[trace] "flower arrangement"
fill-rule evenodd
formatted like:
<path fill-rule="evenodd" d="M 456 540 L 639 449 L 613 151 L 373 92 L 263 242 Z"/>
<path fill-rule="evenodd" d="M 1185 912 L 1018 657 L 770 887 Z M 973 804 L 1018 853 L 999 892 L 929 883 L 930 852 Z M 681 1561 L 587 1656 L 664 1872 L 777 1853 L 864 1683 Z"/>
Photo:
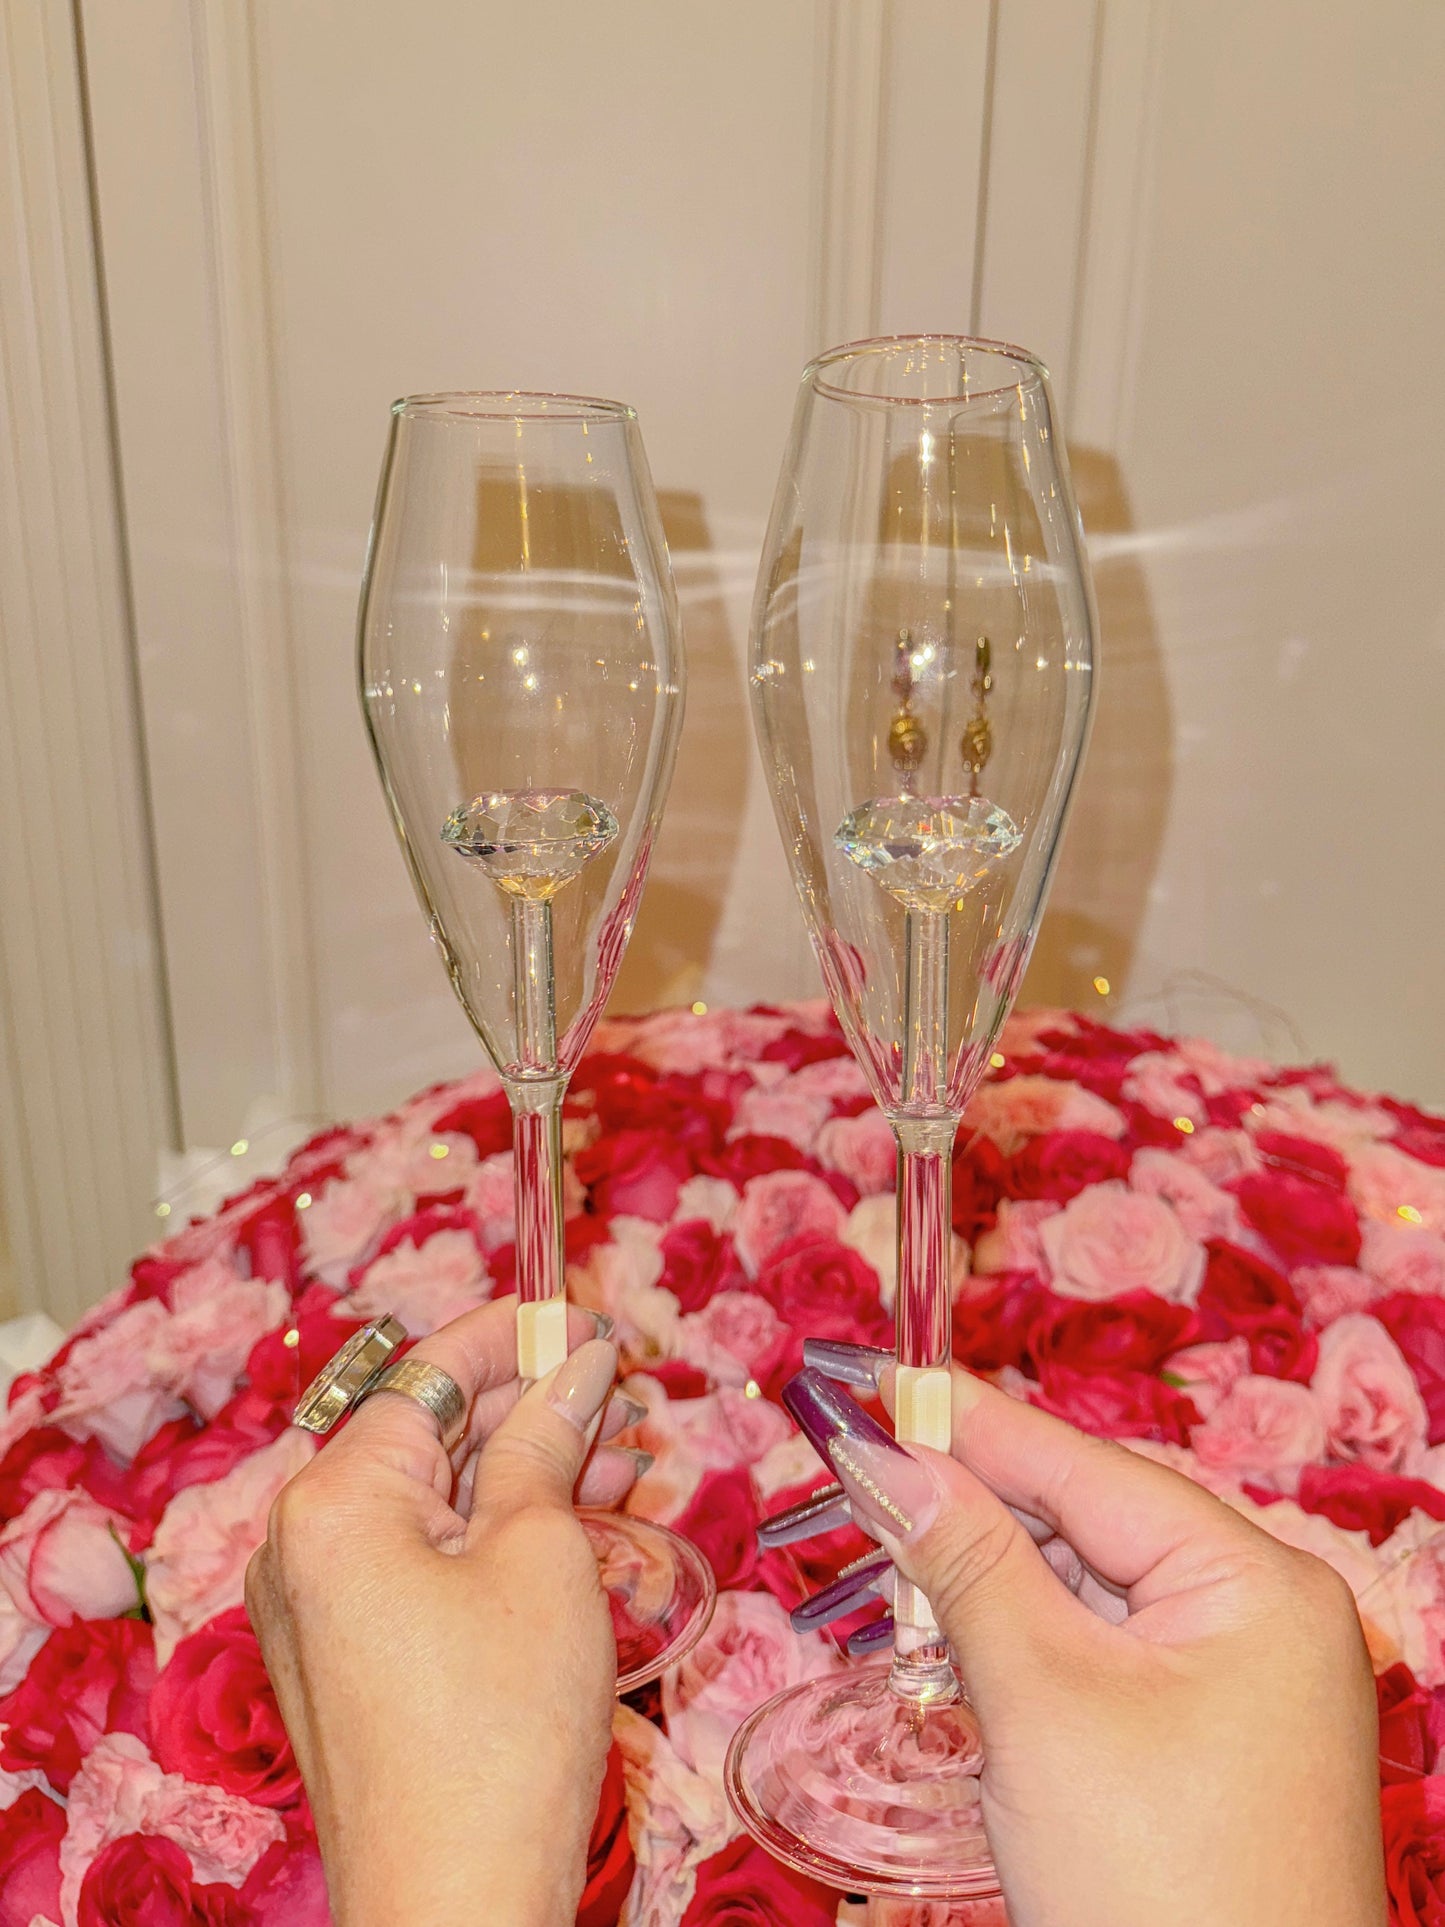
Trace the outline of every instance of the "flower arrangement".
<path fill-rule="evenodd" d="M 276 1492 L 316 1446 L 288 1423 L 296 1393 L 353 1328 L 386 1309 L 420 1335 L 513 1282 L 510 1114 L 495 1077 L 482 1073 L 423 1094 L 386 1119 L 322 1134 L 271 1178 L 150 1250 L 41 1371 L 18 1380 L 0 1427 L 0 1927 L 142 1927 L 174 1921 L 321 1927 L 329 1916 L 305 1795 L 242 1604 L 242 1578 Z M 1399 1927 L 1445 1918 L 1445 1122 L 1391 1099 L 1358 1096 L 1322 1068 L 1286 1069 L 1050 1011 L 1012 1019 L 960 1133 L 954 1183 L 956 1354 L 1013 1392 L 1181 1469 L 1278 1536 L 1328 1560 L 1352 1586 L 1379 1672 L 1382 1800 L 1391 1901 Z M 760 1553 L 756 1521 L 823 1482 L 822 1469 L 776 1403 L 808 1335 L 887 1343 L 893 1287 L 892 1139 L 825 1007 L 809 1005 L 607 1022 L 573 1080 L 566 1111 L 569 1290 L 614 1318 L 629 1389 L 648 1409 L 635 1438 L 656 1456 L 629 1504 L 695 1538 L 722 1588 L 713 1628 L 658 1686 L 619 1706 L 580 1920 L 588 1927 L 831 1924 L 841 1898 L 780 1868 L 737 1832 L 719 1785 L 723 1753 L 739 1719 L 784 1684 L 835 1668 L 852 1621 L 799 1637 L 786 1610 L 864 1547 L 857 1532 Z"/>

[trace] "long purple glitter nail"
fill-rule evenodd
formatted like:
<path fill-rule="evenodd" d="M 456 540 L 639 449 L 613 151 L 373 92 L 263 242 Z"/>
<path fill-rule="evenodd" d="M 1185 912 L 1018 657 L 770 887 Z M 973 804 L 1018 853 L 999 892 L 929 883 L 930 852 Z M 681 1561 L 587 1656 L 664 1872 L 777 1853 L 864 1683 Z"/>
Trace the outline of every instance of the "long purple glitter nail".
<path fill-rule="evenodd" d="M 790 1623 L 796 1632 L 816 1630 L 856 1609 L 866 1598 L 875 1593 L 892 1568 L 893 1563 L 888 1554 L 880 1552 L 866 1555 L 844 1569 L 835 1580 L 804 1601 L 790 1613 Z"/>
<path fill-rule="evenodd" d="M 809 1338 L 804 1341 L 803 1353 L 804 1365 L 832 1380 L 870 1391 L 877 1391 L 883 1370 L 893 1361 L 894 1353 L 884 1348 L 827 1339 Z"/>
<path fill-rule="evenodd" d="M 758 1543 L 764 1549 L 784 1546 L 836 1530 L 851 1523 L 852 1515 L 840 1484 L 831 1483 L 820 1488 L 798 1503 L 763 1520 L 757 1530 Z"/>
<path fill-rule="evenodd" d="M 868 1623 L 851 1634 L 846 1643 L 846 1651 L 850 1657 L 865 1657 L 890 1644 L 894 1633 L 894 1620 L 892 1614 L 886 1613 L 879 1618 Z"/>

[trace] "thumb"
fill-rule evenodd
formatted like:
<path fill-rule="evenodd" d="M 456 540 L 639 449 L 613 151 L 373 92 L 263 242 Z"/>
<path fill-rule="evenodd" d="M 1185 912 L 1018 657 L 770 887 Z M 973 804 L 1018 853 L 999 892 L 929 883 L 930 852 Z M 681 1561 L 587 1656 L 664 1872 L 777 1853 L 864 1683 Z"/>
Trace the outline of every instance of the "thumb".
<path fill-rule="evenodd" d="M 597 1338 L 581 1345 L 553 1370 L 531 1386 L 488 1440 L 477 1463 L 471 1506 L 472 1526 L 494 1526 L 511 1513 L 537 1505 L 571 1510 L 573 1490 L 600 1426 L 601 1416 L 616 1379 L 619 1353 L 611 1343 Z"/>

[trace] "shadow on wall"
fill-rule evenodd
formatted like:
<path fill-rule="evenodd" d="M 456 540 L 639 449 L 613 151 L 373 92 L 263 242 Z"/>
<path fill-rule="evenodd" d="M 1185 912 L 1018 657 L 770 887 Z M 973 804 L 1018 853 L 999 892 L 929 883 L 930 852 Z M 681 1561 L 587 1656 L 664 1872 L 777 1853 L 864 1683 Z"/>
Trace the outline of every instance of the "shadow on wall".
<path fill-rule="evenodd" d="M 696 1000 L 736 865 L 744 811 L 750 722 L 746 705 L 738 700 L 744 674 L 740 650 L 731 632 L 702 499 L 696 492 L 663 490 L 658 499 L 682 609 L 688 677 L 685 721 L 672 786 L 634 933 L 608 1004 L 611 1010 L 634 1012 Z"/>
<path fill-rule="evenodd" d="M 1094 979 L 1106 980 L 1115 1002 L 1130 986 L 1138 940 L 1161 850 L 1173 779 L 1172 713 L 1143 567 L 1121 538 L 1133 530 L 1128 498 L 1116 459 L 1095 449 L 1072 448 L 1070 459 L 1076 495 L 1090 544 L 1099 616 L 1099 687 L 1092 736 L 1036 950 L 1019 1001 L 1076 1008 L 1102 1015 L 1106 1007 Z"/>

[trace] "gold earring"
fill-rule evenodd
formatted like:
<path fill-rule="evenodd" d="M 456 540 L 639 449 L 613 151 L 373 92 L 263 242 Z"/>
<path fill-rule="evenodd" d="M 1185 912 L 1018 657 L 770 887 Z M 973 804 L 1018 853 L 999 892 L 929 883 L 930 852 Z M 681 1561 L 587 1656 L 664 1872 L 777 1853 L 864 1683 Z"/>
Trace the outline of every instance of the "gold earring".
<path fill-rule="evenodd" d="M 898 706 L 889 729 L 887 743 L 889 756 L 898 774 L 903 793 L 910 796 L 913 792 L 916 776 L 928 748 L 928 736 L 924 725 L 913 713 L 911 700 L 915 681 L 911 661 L 911 632 L 907 629 L 901 629 L 896 642 L 892 687 Z"/>
<path fill-rule="evenodd" d="M 970 779 L 969 797 L 978 798 L 980 776 L 990 757 L 993 744 L 992 728 L 987 713 L 987 701 L 992 688 L 991 649 L 987 636 L 980 636 L 976 644 L 974 673 L 971 684 L 975 710 L 965 723 L 960 744 L 961 759 Z"/>

